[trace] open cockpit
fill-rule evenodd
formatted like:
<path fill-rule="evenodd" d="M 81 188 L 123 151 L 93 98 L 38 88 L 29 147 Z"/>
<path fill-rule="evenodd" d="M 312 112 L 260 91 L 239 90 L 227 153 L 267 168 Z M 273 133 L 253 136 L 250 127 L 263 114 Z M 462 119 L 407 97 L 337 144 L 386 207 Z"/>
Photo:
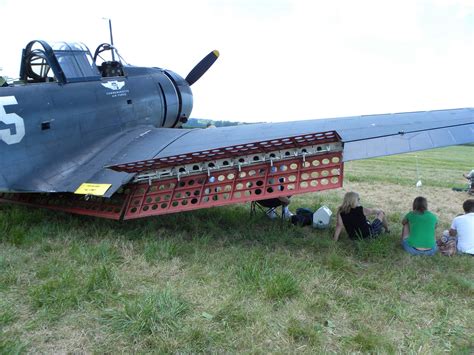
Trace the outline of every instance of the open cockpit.
<path fill-rule="evenodd" d="M 20 72 L 20 81 L 23 83 L 46 83 L 50 82 L 63 84 L 75 82 L 93 81 L 98 80 L 103 77 L 111 77 L 124 76 L 123 64 L 119 61 L 116 61 L 112 54 L 112 61 L 104 61 L 98 66 L 96 62 L 102 52 L 109 50 L 114 51 L 115 48 L 105 43 L 100 45 L 93 56 L 85 44 L 78 42 L 55 42 L 50 44 L 44 41 L 36 40 L 28 43 L 22 53 Z"/>

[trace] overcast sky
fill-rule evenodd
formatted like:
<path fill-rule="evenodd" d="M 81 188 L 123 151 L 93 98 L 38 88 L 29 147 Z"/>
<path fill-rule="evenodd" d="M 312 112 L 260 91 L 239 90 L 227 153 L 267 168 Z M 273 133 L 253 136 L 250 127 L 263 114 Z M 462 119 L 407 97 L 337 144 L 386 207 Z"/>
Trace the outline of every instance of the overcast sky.
<path fill-rule="evenodd" d="M 184 77 L 201 58 L 215 48 L 222 54 L 213 67 L 193 86 L 194 106 L 192 117 L 241 121 L 281 121 L 378 113 L 465 107 L 474 107 L 474 0 L 360 0 L 356 1 L 256 0 L 90 1 L 40 1 L 0 0 L 0 67 L 3 75 L 18 77 L 21 49 L 32 39 L 83 41 L 93 52 L 97 45 L 108 40 L 108 24 L 102 17 L 112 18 L 115 45 L 130 64 L 161 67 L 173 70 Z"/>

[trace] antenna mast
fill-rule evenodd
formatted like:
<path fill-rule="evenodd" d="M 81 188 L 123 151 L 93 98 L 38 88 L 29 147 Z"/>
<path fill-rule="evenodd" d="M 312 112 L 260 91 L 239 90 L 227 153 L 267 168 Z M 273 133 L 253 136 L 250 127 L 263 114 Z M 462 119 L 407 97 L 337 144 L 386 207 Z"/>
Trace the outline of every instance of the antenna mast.
<path fill-rule="evenodd" d="M 111 20 L 110 18 L 105 18 L 105 17 L 102 19 L 107 20 L 108 20 L 109 26 L 110 42 L 112 49 L 112 60 L 115 61 L 115 49 L 113 39 L 112 27 Z"/>

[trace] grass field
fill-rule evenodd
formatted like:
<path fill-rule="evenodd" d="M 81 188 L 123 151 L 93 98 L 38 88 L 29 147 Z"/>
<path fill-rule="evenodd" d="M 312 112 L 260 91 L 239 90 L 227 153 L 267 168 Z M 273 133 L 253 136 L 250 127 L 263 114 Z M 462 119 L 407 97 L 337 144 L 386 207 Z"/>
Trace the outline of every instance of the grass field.
<path fill-rule="evenodd" d="M 325 231 L 281 225 L 260 216 L 250 218 L 248 204 L 185 213 L 123 223 L 5 205 L 0 208 L 0 353 L 47 352 L 127 353 L 136 352 L 181 353 L 305 353 L 326 352 L 349 353 L 474 353 L 474 258 L 466 256 L 421 258 L 408 255 L 399 247 L 400 220 L 409 209 L 414 196 L 422 195 L 428 198 L 430 209 L 440 217 L 439 232 L 448 227 L 452 218 L 462 211 L 461 204 L 467 197 L 467 193 L 451 191 L 451 187 L 465 185 L 462 173 L 474 168 L 474 146 L 461 146 L 410 154 L 346 163 L 344 189 L 294 197 L 291 207 L 317 207 L 324 203 L 334 211 L 346 190 L 359 191 L 363 206 L 383 208 L 388 214 L 392 232 L 370 242 L 350 242 L 344 233 L 337 243 L 330 238 L 333 228 Z M 420 176 L 423 182 L 421 189 L 414 186 Z"/>

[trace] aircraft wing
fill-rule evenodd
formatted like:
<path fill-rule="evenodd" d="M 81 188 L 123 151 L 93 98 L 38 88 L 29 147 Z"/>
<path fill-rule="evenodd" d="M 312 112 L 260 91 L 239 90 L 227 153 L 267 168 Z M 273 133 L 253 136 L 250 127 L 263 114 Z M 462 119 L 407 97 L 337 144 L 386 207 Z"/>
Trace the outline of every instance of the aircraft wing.
<path fill-rule="evenodd" d="M 194 161 L 202 162 L 245 153 L 248 146 L 260 147 L 263 151 L 270 146 L 275 149 L 292 141 L 292 147 L 298 147 L 309 144 L 323 132 L 335 132 L 339 137 L 343 145 L 343 160 L 347 161 L 474 142 L 474 108 L 361 116 L 330 119 L 308 120 L 282 123 L 254 124 L 208 129 L 170 129 L 147 126 L 135 128 L 105 138 L 81 150 L 64 154 L 61 160 L 17 181 L 12 187 L 15 191 L 36 192 L 74 192 L 84 183 L 111 185 L 102 196 L 110 197 L 122 186 L 131 181 L 137 173 L 152 169 L 172 168 Z"/>
<path fill-rule="evenodd" d="M 235 147 L 251 143 L 262 142 L 289 137 L 296 137 L 323 132 L 336 131 L 344 145 L 343 161 L 348 161 L 395 154 L 474 142 L 474 109 L 470 108 L 458 109 L 360 116 L 329 119 L 308 120 L 278 123 L 243 125 L 210 129 L 189 131 L 168 145 L 155 156 L 154 161 L 166 158 L 230 147 Z M 117 164 L 109 168 L 119 171 L 136 172 L 142 170 L 138 166 L 147 162 L 143 161 L 139 162 Z"/>

